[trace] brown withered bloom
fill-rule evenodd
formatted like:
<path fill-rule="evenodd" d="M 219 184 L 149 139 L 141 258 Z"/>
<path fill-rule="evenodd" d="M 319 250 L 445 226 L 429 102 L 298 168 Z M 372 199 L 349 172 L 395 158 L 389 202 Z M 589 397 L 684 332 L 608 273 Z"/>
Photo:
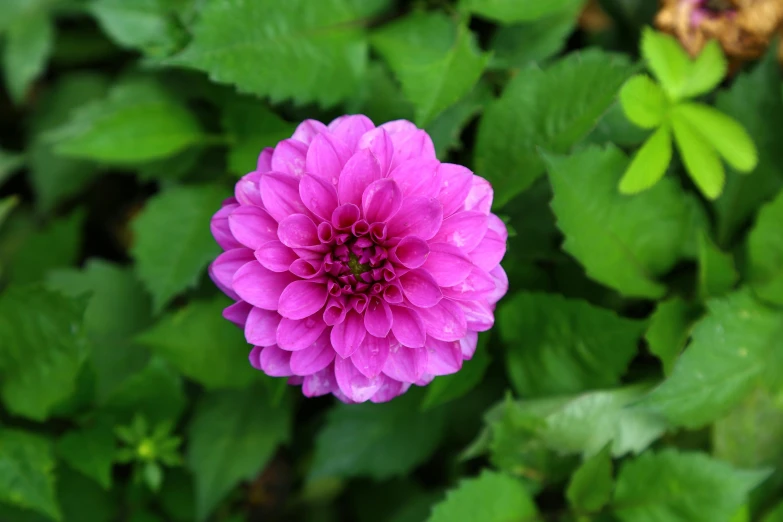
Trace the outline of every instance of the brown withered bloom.
<path fill-rule="evenodd" d="M 741 61 L 758 58 L 764 53 L 783 24 L 783 0 L 662 0 L 662 6 L 655 20 L 656 26 L 660 29 L 676 36 L 688 53 L 694 56 L 699 54 L 706 42 L 712 39 L 718 40 L 727 56 L 735 61 Z"/>

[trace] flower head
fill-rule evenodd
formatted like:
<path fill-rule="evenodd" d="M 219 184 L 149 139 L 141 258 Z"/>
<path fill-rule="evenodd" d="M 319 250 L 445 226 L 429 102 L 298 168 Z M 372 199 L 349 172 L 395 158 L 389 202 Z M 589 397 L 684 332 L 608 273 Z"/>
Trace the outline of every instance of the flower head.
<path fill-rule="evenodd" d="M 212 234 L 225 251 L 210 266 L 211 279 L 236 302 L 225 310 L 224 316 L 244 329 L 246 339 L 252 346 L 250 364 L 271 376 L 289 377 L 290 384 L 301 384 L 306 397 L 332 393 L 345 402 L 385 402 L 405 392 L 411 384 L 426 385 L 436 376 L 455 373 L 476 350 L 477 334 L 492 327 L 495 303 L 505 294 L 509 282 L 499 264 L 505 252 L 507 232 L 503 222 L 490 211 L 493 193 L 488 182 L 464 167 L 437 161 L 430 136 L 407 121 L 393 121 L 377 127 L 364 115 L 343 116 L 326 125 L 310 119 L 301 123 L 291 137 L 260 153 L 256 170 L 238 181 L 234 197 L 226 200 L 211 222 Z"/>

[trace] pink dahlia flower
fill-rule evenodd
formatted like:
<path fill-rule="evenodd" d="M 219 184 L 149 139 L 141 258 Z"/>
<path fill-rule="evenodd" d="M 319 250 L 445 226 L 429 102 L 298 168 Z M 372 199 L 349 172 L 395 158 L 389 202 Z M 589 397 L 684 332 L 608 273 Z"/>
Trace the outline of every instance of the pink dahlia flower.
<path fill-rule="evenodd" d="M 407 121 L 393 121 L 377 127 L 365 115 L 339 117 L 328 125 L 310 119 L 299 125 L 291 138 L 261 152 L 256 169 L 237 182 L 234 197 L 227 200 L 213 218 L 210 229 L 224 251 L 210 266 L 210 276 L 218 287 L 236 302 L 224 310 L 224 317 L 242 327 L 252 348 L 250 363 L 270 376 L 287 377 L 310 397 L 331 393 L 346 402 L 387 401 L 405 392 L 411 384 L 426 385 L 436 376 L 457 372 L 476 349 L 477 333 L 493 327 L 495 303 L 507 292 L 507 277 L 499 264 L 506 250 L 507 229 L 490 210 L 493 194 L 490 184 L 463 166 L 438 162 L 430 136 Z"/>

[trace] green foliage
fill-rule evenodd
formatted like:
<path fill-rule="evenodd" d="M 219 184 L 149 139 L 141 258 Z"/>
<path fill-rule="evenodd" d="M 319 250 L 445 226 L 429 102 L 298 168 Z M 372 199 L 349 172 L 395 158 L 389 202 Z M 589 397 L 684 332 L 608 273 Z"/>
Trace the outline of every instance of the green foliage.
<path fill-rule="evenodd" d="M 705 299 L 722 296 L 733 288 L 739 277 L 734 265 L 734 261 L 732 256 L 719 250 L 705 232 L 699 235 L 699 245 L 698 258 L 699 266 L 698 289 L 701 298 Z"/>
<path fill-rule="evenodd" d="M 566 492 L 569 503 L 577 510 L 584 512 L 596 512 L 603 508 L 610 500 L 613 488 L 613 469 L 610 450 L 608 446 L 600 452 L 585 460 L 572 476 Z"/>
<path fill-rule="evenodd" d="M 0 501 L 6 502 L 12 505 L 33 510 L 58 521 L 63 519 L 54 493 L 54 461 L 50 442 L 39 436 L 25 431 L 0 428 L 0 468 L 3 472 L 0 476 Z"/>
<path fill-rule="evenodd" d="M 59 457 L 72 468 L 93 479 L 105 489 L 111 488 L 112 479 L 112 468 L 116 446 L 113 433 L 111 427 L 105 423 L 97 423 L 91 426 L 65 433 L 57 442 L 56 450 Z"/>
<path fill-rule="evenodd" d="M 783 305 L 783 236 L 781 232 L 781 223 L 783 223 L 783 192 L 781 192 L 775 200 L 761 208 L 756 222 L 748 237 L 748 249 L 749 277 L 758 296 L 774 304 Z"/>
<path fill-rule="evenodd" d="M 40 76 L 44 70 L 53 46 L 54 30 L 47 13 L 43 12 L 34 12 L 28 15 L 20 17 L 7 29 L 6 40 L 3 56 L 3 66 L 9 91 L 13 99 L 18 103 L 22 102 L 27 93 L 30 84 Z"/>
<path fill-rule="evenodd" d="M 645 334 L 645 339 L 651 352 L 660 359 L 665 375 L 670 375 L 677 359 L 684 348 L 689 338 L 693 321 L 698 317 L 699 313 L 698 307 L 679 297 L 673 297 L 659 303 L 649 321 L 649 326 Z"/>
<path fill-rule="evenodd" d="M 461 0 L 459 5 L 461 9 L 503 23 L 511 23 L 525 21 L 534 21 L 570 8 L 577 8 L 583 4 L 583 0 L 553 0 L 546 2 L 539 2 L 532 0 Z"/>
<path fill-rule="evenodd" d="M 472 359 L 463 363 L 463 367 L 458 373 L 442 376 L 434 380 L 428 388 L 427 392 L 422 402 L 422 410 L 428 410 L 434 407 L 454 400 L 470 392 L 481 382 L 491 361 L 487 351 L 487 334 L 479 336 L 478 346 Z"/>

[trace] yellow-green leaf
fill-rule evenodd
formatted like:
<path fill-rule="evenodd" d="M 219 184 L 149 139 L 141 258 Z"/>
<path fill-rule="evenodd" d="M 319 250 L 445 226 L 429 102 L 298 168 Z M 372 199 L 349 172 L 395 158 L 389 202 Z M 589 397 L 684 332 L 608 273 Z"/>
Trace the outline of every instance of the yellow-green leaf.
<path fill-rule="evenodd" d="M 641 43 L 641 53 L 648 63 L 649 68 L 660 83 L 663 89 L 673 101 L 683 98 L 691 64 L 688 56 L 674 37 L 646 28 L 643 33 Z"/>
<path fill-rule="evenodd" d="M 672 153 L 671 134 L 668 125 L 663 125 L 647 140 L 637 153 L 629 166 L 620 182 L 619 187 L 620 192 L 624 194 L 633 194 L 641 192 L 655 185 L 664 175 L 671 160 Z"/>
<path fill-rule="evenodd" d="M 711 40 L 705 46 L 697 58 L 691 62 L 688 77 L 681 94 L 683 98 L 690 98 L 708 93 L 718 86 L 725 76 L 727 72 L 728 64 L 721 47 L 717 40 Z"/>
<path fill-rule="evenodd" d="M 672 114 L 671 124 L 674 132 L 674 137 L 686 168 L 690 176 L 705 196 L 710 199 L 715 199 L 721 194 L 725 181 L 725 173 L 724 168 L 716 152 L 710 144 L 693 126 L 687 118 L 683 116 L 681 112 L 677 111 Z"/>
<path fill-rule="evenodd" d="M 631 122 L 642 128 L 653 128 L 661 124 L 665 116 L 668 104 L 665 94 L 659 85 L 646 75 L 640 74 L 632 77 L 625 83 L 620 92 L 620 100 L 624 113 Z"/>

